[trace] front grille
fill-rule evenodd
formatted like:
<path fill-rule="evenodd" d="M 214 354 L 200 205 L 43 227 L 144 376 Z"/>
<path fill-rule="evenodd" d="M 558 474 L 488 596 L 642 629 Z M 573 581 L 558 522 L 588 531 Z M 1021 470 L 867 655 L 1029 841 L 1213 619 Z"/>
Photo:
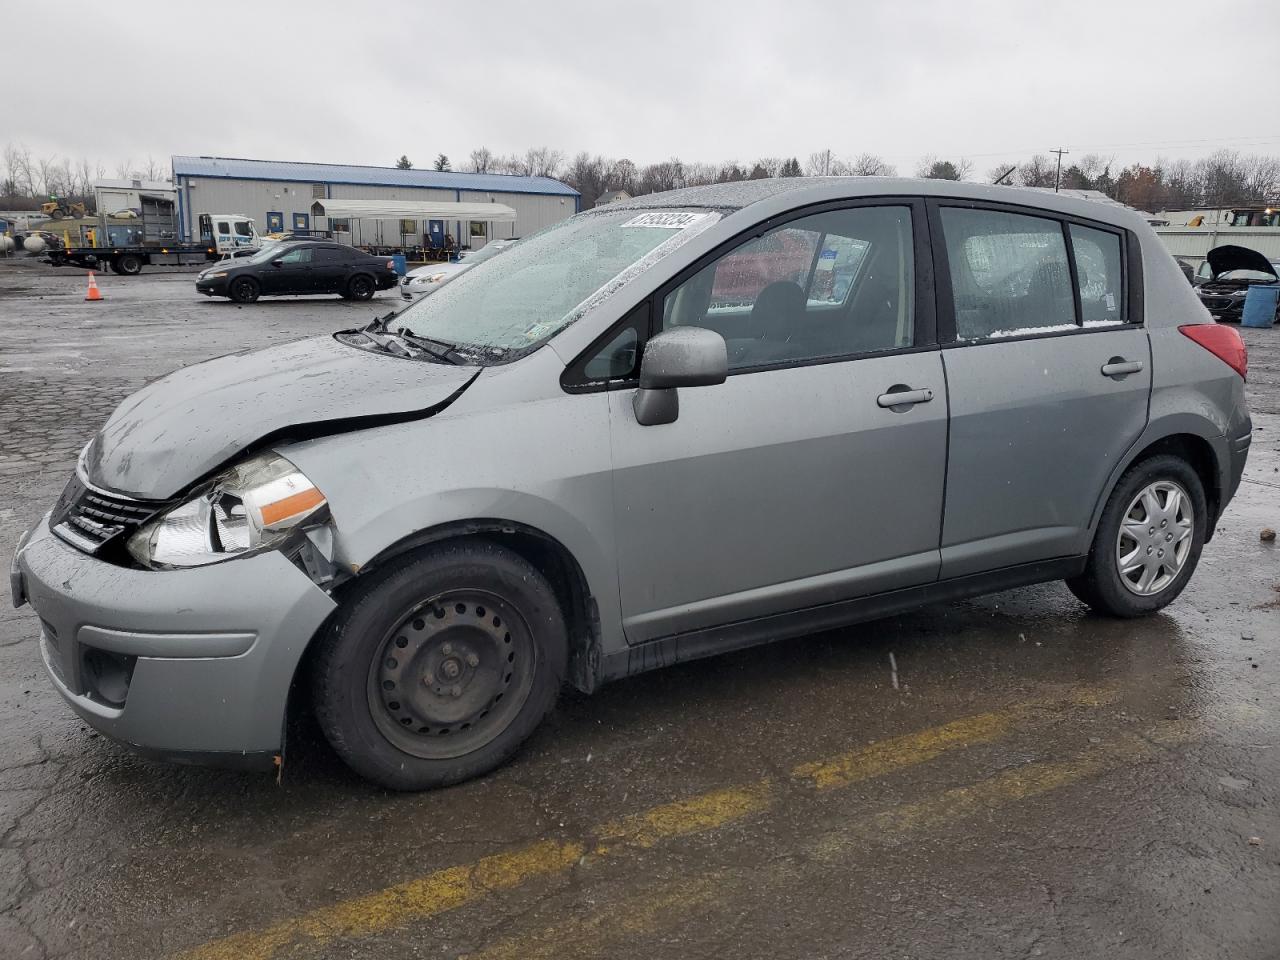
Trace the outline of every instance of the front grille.
<path fill-rule="evenodd" d="M 156 514 L 165 504 L 155 502 L 141 501 L 92 488 L 82 481 L 77 474 L 72 477 L 56 504 L 51 517 L 51 528 L 55 534 L 85 552 L 96 553 L 105 545 L 119 538 L 127 536 Z"/>
<path fill-rule="evenodd" d="M 1219 297 L 1207 296 L 1202 298 L 1202 302 L 1207 309 L 1223 309 L 1230 308 L 1234 302 L 1232 298 L 1226 297 Z"/>

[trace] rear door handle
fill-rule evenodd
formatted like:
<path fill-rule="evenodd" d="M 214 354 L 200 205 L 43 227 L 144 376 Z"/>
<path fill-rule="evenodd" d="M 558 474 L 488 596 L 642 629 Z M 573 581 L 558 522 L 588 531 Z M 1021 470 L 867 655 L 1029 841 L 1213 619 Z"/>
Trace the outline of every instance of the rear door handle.
<path fill-rule="evenodd" d="M 1122 376 L 1139 372 L 1143 370 L 1144 365 L 1142 361 L 1125 361 L 1121 358 L 1114 358 L 1100 368 L 1102 375 L 1110 377 Z"/>
<path fill-rule="evenodd" d="M 934 395 L 931 389 L 908 390 L 892 391 L 879 395 L 877 399 L 878 406 L 882 408 L 906 407 L 931 401 Z"/>

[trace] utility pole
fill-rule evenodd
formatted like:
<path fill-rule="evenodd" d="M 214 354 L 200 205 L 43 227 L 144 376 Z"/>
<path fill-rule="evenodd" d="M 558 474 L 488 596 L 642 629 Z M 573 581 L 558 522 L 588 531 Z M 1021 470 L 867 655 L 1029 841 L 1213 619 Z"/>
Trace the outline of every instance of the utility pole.
<path fill-rule="evenodd" d="M 1055 192 L 1059 192 L 1061 168 L 1061 159 L 1064 154 L 1069 154 L 1069 151 L 1061 148 L 1060 149 L 1048 151 L 1057 155 L 1057 164 L 1055 174 Z"/>

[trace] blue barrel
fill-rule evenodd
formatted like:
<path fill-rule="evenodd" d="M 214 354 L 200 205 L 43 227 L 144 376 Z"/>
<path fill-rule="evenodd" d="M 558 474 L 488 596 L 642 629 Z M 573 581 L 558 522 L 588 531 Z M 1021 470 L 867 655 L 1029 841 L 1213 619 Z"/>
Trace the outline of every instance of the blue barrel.
<path fill-rule="evenodd" d="M 406 275 L 407 271 L 407 260 L 405 254 L 392 254 L 391 257 L 394 265 L 394 269 L 397 275 L 402 277 Z"/>
<path fill-rule="evenodd" d="M 1276 319 L 1278 299 L 1280 301 L 1280 284 L 1254 284 L 1248 288 L 1242 316 L 1242 326 L 1270 328 Z"/>

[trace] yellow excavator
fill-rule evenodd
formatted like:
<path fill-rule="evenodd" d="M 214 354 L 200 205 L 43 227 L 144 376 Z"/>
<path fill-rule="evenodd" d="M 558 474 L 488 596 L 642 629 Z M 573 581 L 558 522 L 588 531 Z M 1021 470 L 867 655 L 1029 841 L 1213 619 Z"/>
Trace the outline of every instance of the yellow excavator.
<path fill-rule="evenodd" d="M 54 220 L 60 220 L 66 217 L 76 217 L 81 218 L 87 216 L 86 203 L 79 201 L 72 202 L 64 198 L 60 198 L 51 194 L 49 201 L 41 204 L 41 212 Z"/>

